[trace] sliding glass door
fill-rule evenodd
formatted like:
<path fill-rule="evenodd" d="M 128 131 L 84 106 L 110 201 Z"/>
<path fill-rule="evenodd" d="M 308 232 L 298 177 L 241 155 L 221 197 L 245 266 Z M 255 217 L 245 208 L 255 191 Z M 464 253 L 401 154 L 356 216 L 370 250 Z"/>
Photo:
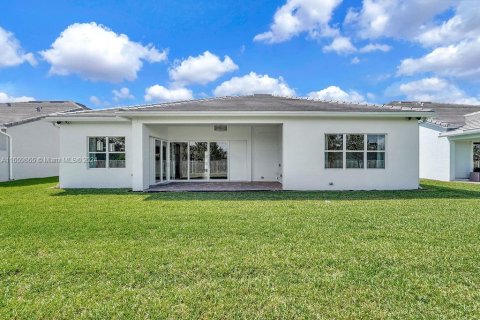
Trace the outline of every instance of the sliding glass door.
<path fill-rule="evenodd" d="M 474 170 L 480 170 L 480 142 L 478 143 L 474 143 L 473 146 L 473 156 L 474 166 L 473 164 Z"/>
<path fill-rule="evenodd" d="M 190 170 L 190 177 L 189 175 L 190 180 L 203 180 L 208 179 L 208 175 L 209 167 L 207 159 L 208 147 L 208 142 L 190 142 L 190 161 L 189 166 Z"/>
<path fill-rule="evenodd" d="M 192 141 L 190 142 L 170 142 L 169 156 L 170 162 L 170 180 L 189 180 L 193 181 L 214 180 L 228 180 L 229 175 L 228 166 L 228 142 L 220 142 Z M 167 152 L 166 142 L 162 146 L 162 166 L 166 166 Z M 162 171 L 163 180 L 166 180 L 167 170 Z"/>
<path fill-rule="evenodd" d="M 157 183 L 161 182 L 161 171 L 162 166 L 161 155 L 161 144 L 162 144 L 161 140 L 159 140 L 155 139 L 155 144 L 154 148 L 155 152 L 155 182 Z"/>
<path fill-rule="evenodd" d="M 188 143 L 184 142 L 171 142 L 170 145 L 170 180 L 188 180 Z"/>
<path fill-rule="evenodd" d="M 210 155 L 209 164 L 209 171 L 210 173 L 209 178 L 213 180 L 219 180 L 223 179 L 224 180 L 228 179 L 228 142 L 209 142 L 209 151 Z"/>

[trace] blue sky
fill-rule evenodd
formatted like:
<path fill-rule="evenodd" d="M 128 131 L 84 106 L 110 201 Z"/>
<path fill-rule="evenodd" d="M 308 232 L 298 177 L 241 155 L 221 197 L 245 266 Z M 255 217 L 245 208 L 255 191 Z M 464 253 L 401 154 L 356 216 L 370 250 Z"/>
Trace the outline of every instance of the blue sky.
<path fill-rule="evenodd" d="M 0 26 L 0 102 L 28 100 L 74 100 L 95 108 L 227 95 L 237 95 L 264 92 L 290 96 L 307 96 L 320 99 L 380 103 L 401 99 L 480 104 L 479 74 L 480 66 L 480 2 L 473 0 L 460 1 L 440 0 L 381 0 L 349 1 L 334 0 L 248 1 L 224 1 L 217 1 L 93 1 L 3 1 Z"/>

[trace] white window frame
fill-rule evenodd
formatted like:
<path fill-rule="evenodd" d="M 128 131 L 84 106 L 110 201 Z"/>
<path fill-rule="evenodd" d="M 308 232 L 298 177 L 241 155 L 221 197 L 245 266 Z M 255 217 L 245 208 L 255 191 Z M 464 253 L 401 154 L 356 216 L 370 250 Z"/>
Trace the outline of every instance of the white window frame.
<path fill-rule="evenodd" d="M 118 136 L 114 135 L 116 136 L 88 136 L 87 139 L 87 169 L 124 169 L 127 167 L 126 146 L 126 137 L 124 136 Z M 121 152 L 115 152 L 117 151 L 110 152 L 109 149 L 109 139 L 111 138 L 123 138 L 125 142 L 125 151 Z M 106 154 L 105 165 L 105 167 L 103 168 L 90 167 L 90 154 L 104 154 L 102 153 Z M 92 138 L 104 138 L 105 140 L 105 151 L 103 152 L 96 152 L 98 151 L 92 152 L 90 150 L 90 139 Z M 125 156 L 125 166 L 123 167 L 110 167 L 110 154 L 124 154 Z"/>
<path fill-rule="evenodd" d="M 333 133 L 329 132 L 324 134 L 324 139 L 323 143 L 324 147 L 324 169 L 327 170 L 383 170 L 387 169 L 387 152 L 388 144 L 387 140 L 388 135 L 384 133 L 360 133 L 356 132 L 342 133 Z M 347 168 L 346 156 L 347 152 L 363 152 L 363 168 Z M 364 135 L 364 147 L 363 151 L 357 150 L 347 150 L 347 135 Z M 342 153 L 343 168 L 327 168 L 326 158 L 326 154 L 330 152 L 337 152 Z M 368 158 L 367 156 L 368 152 L 380 153 L 384 153 L 384 160 L 385 164 L 383 168 L 368 168 Z M 368 150 L 368 136 L 375 135 L 384 136 L 385 146 L 384 150 Z M 342 150 L 327 150 L 327 135 L 342 135 Z"/>
<path fill-rule="evenodd" d="M 324 165 L 324 169 L 329 170 L 341 170 L 345 168 L 345 157 L 346 159 L 345 150 L 346 146 L 345 145 L 345 134 L 339 133 L 326 133 L 324 136 L 324 161 L 325 161 Z M 342 153 L 342 168 L 327 168 L 326 165 L 327 165 L 326 156 L 327 153 Z M 329 135 L 342 135 L 342 150 L 328 150 L 327 147 L 327 136 Z"/>

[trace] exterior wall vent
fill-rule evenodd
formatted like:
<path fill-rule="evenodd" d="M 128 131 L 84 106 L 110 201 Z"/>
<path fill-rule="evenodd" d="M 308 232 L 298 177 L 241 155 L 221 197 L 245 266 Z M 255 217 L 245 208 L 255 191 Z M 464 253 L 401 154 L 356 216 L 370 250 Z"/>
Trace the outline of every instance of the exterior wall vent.
<path fill-rule="evenodd" d="M 219 132 L 226 132 L 227 130 L 227 125 L 214 125 L 214 131 Z"/>

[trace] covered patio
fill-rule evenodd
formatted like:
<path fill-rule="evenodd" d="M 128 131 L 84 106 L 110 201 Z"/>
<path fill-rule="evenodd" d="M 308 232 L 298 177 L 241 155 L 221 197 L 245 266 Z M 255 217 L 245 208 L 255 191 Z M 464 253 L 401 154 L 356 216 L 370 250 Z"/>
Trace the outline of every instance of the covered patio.
<path fill-rule="evenodd" d="M 210 192 L 253 191 L 278 191 L 282 190 L 282 184 L 279 182 L 169 182 L 171 183 L 152 185 L 144 192 Z"/>

